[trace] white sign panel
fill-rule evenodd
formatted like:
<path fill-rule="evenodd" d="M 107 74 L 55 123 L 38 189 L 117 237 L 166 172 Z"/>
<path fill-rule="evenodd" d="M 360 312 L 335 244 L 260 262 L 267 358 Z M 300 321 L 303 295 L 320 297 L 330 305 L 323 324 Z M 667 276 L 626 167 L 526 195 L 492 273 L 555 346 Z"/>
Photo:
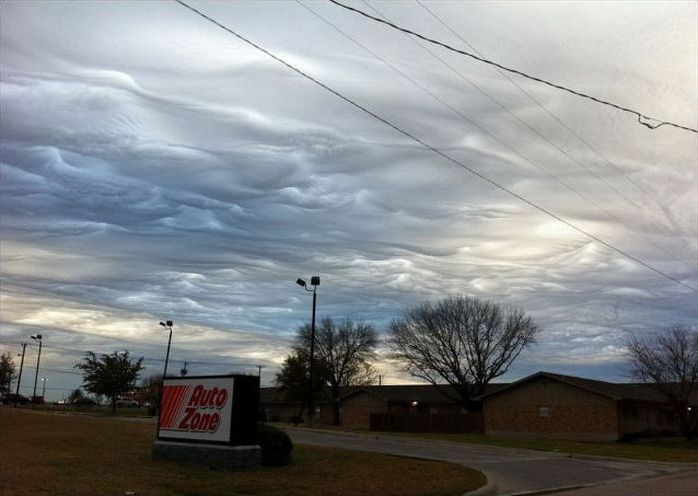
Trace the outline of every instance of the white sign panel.
<path fill-rule="evenodd" d="M 159 423 L 158 437 L 187 440 L 202 442 L 219 442 L 226 443 L 230 441 L 231 435 L 232 410 L 234 377 L 197 377 L 177 379 L 168 379 L 164 381 Z"/>

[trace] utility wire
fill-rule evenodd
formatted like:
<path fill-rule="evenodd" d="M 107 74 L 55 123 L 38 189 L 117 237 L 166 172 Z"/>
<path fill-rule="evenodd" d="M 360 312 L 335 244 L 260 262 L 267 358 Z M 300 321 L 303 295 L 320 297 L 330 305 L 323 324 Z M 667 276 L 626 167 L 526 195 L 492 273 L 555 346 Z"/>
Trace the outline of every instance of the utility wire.
<path fill-rule="evenodd" d="M 592 205 L 608 217 L 624 227 L 632 234 L 634 230 L 625 222 L 593 199 L 582 193 L 572 186 L 549 171 L 544 167 L 527 158 L 511 146 L 501 140 L 491 132 L 471 119 L 410 76 L 359 41 L 308 5 L 300 0 L 295 0 L 298 4 L 375 58 L 399 75 L 424 92 L 443 106 L 465 121 L 478 129 L 530 166 L 537 169 L 547 176 L 584 201 Z M 491 97 L 488 93 L 473 82 L 463 76 L 444 61 L 414 39 L 410 38 L 419 47 L 425 50 L 459 76 L 463 78 L 501 108 L 509 113 L 524 126 L 531 127 L 528 123 L 521 121 L 516 114 L 507 107 Z M 648 241 L 655 247 L 673 257 L 678 258 L 676 254 L 651 240 Z M 575 161 L 534 129 L 531 129 L 552 146 L 560 151 L 572 160 Z M 369 5 L 367 5 L 380 15 L 384 15 L 376 9 Z M 636 209 L 641 207 L 631 202 Z"/>
<path fill-rule="evenodd" d="M 503 70 L 495 68 L 498 73 L 506 79 L 531 101 L 589 149 L 594 154 L 611 167 L 618 174 L 628 182 L 654 201 L 662 210 L 670 222 L 676 223 L 676 219 L 667 215 L 667 207 L 660 202 L 655 195 L 651 193 L 642 185 L 623 172 L 623 170 L 597 149 L 572 128 L 561 118 L 549 109 L 540 101 Z M 418 5 L 435 19 L 440 24 L 453 35 L 479 56 L 484 58 L 484 55 L 431 9 L 424 4 L 421 0 L 414 0 Z"/>
<path fill-rule="evenodd" d="M 479 61 L 537 82 L 575 95 L 637 116 L 638 123 L 650 129 L 656 129 L 664 125 L 671 126 L 698 134 L 698 129 L 685 126 L 669 121 L 663 121 L 624 106 L 598 98 L 580 91 L 533 76 L 519 70 L 508 67 L 470 52 L 465 51 L 454 47 L 450 45 L 428 37 L 388 21 L 381 19 L 361 10 L 342 3 L 335 0 L 327 0 L 337 6 L 356 13 L 367 18 L 408 34 L 433 44 L 440 46 L 450 51 L 464 55 Z M 653 120 L 656 124 L 649 122 Z"/>
<path fill-rule="evenodd" d="M 276 55 L 195 8 L 180 0 L 173 0 L 182 6 L 268 56 L 288 68 L 351 105 L 401 134 L 477 177 L 483 181 L 517 199 L 535 209 L 555 219 L 587 237 L 646 268 L 698 294 L 698 289 L 691 286 L 634 256 L 575 225 L 571 222 L 502 185 L 438 149 L 358 103 Z"/>
<path fill-rule="evenodd" d="M 557 145 L 531 125 L 523 120 L 510 108 L 493 97 L 485 90 L 453 67 L 446 61 L 427 46 L 423 45 L 417 40 L 405 34 L 407 38 L 417 46 L 425 51 L 461 79 L 469 84 L 493 103 L 507 113 L 520 124 L 528 129 L 554 149 L 582 170 L 587 172 L 625 200 L 637 210 L 642 210 L 642 207 L 597 174 Z M 630 233 L 634 233 L 633 229 L 625 222 L 597 202 L 583 194 L 573 187 L 543 167 L 524 157 L 510 146 L 504 143 L 491 133 L 479 126 L 449 105 L 445 104 L 459 115 L 482 131 L 530 165 L 540 170 L 545 174 L 583 200 L 592 205 L 619 224 L 624 226 Z M 674 251 L 660 245 L 651 239 L 642 241 L 647 241 L 658 249 L 676 259 L 680 258 Z M 378 15 L 388 20 L 386 16 L 365 0 L 363 0 L 364 4 Z M 657 220 L 660 228 L 665 229 L 662 220 L 653 215 L 651 217 Z M 418 83 L 413 83 L 420 87 Z M 425 90 L 431 95 L 429 91 Z"/>

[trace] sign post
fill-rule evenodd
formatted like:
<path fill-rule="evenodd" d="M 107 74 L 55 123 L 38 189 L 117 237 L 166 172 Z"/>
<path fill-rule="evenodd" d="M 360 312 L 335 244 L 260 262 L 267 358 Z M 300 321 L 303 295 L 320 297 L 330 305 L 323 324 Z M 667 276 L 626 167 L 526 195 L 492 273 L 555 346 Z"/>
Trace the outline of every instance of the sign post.
<path fill-rule="evenodd" d="M 206 465 L 214 468 L 235 469 L 257 467 L 261 460 L 261 449 L 257 444 L 256 425 L 259 397 L 259 376 L 225 375 L 221 376 L 206 376 L 172 377 L 164 379 L 159 412 L 157 438 L 154 444 L 153 456 Z"/>

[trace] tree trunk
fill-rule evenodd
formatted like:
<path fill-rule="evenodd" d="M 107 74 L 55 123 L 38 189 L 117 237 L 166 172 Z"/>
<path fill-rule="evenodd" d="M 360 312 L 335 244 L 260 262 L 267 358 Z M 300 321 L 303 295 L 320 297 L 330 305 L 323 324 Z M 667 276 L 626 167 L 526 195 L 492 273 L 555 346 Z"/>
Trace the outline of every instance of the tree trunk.
<path fill-rule="evenodd" d="M 333 424 L 337 426 L 341 425 L 340 410 L 340 402 L 339 398 L 335 398 L 337 399 L 333 399 Z"/>
<path fill-rule="evenodd" d="M 117 399 L 116 397 L 113 397 L 110 399 L 111 403 L 111 411 L 112 415 L 115 415 L 116 411 L 116 407 Z"/>
<path fill-rule="evenodd" d="M 303 417 L 303 415 L 305 408 L 305 402 L 303 402 L 300 407 L 300 409 L 296 417 L 295 416 L 293 420 L 294 426 L 298 427 L 297 426 L 298 424 Z"/>
<path fill-rule="evenodd" d="M 337 386 L 332 388 L 333 417 L 333 424 L 337 426 L 341 425 L 340 410 L 340 393 L 339 386 Z"/>

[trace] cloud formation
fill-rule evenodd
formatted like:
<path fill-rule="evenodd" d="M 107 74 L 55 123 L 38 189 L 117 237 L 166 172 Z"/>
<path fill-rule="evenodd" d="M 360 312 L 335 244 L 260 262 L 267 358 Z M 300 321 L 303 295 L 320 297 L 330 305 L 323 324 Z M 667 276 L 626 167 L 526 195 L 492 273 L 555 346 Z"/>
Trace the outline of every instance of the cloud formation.
<path fill-rule="evenodd" d="M 56 398 L 81 380 L 69 371 L 82 352 L 128 349 L 146 356 L 153 372 L 163 364 L 164 340 L 158 320 L 175 320 L 173 361 L 189 361 L 191 373 L 254 371 L 257 364 L 266 365 L 263 383 L 271 381 L 296 327 L 309 317 L 310 301 L 294 279 L 321 274 L 319 314 L 367 320 L 381 330 L 408 305 L 458 292 L 525 307 L 543 328 L 537 345 L 523 356 L 507 378 L 542 369 L 623 380 L 623 343 L 628 332 L 645 332 L 676 322 L 697 325 L 696 294 L 595 242 L 466 173 L 172 3 L 3 2 L 2 7 L 1 158 L 3 348 L 13 349 L 31 333 L 43 332 Z M 412 41 L 325 4 L 307 5 L 419 84 L 412 83 L 296 3 L 196 2 L 196 6 L 383 116 L 510 189 L 687 284 L 698 288 L 697 146 L 695 136 L 665 128 L 650 132 L 626 116 L 524 81 L 516 81 L 574 131 L 574 135 L 494 70 L 444 52 L 435 58 Z M 579 4 L 457 3 L 427 4 L 483 53 L 505 63 L 696 127 L 698 71 L 696 5 L 689 2 Z M 371 4 L 393 20 L 452 43 L 462 43 L 415 4 Z M 409 380 L 386 359 L 380 364 L 389 384 Z"/>

